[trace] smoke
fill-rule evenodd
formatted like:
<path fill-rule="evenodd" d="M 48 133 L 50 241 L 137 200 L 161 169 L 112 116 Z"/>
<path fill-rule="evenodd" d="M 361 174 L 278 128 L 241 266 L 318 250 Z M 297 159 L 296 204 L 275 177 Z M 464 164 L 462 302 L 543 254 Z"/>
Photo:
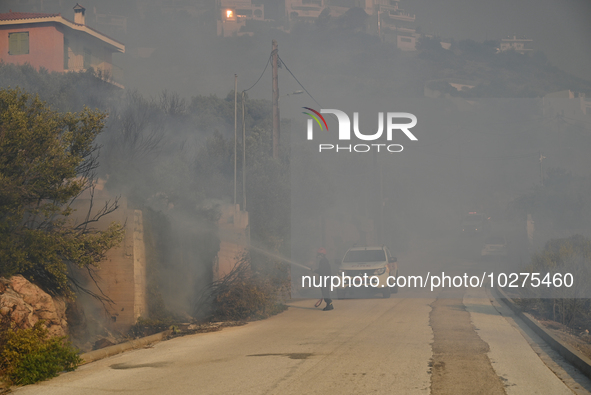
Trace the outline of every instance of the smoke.
<path fill-rule="evenodd" d="M 146 212 L 146 225 L 156 241 L 150 248 L 155 277 L 152 292 L 176 313 L 186 311 L 194 290 L 211 280 L 211 264 L 217 248 L 216 227 L 218 205 L 233 203 L 233 74 L 238 74 L 239 92 L 257 82 L 271 51 L 271 39 L 277 39 L 283 66 L 279 71 L 281 112 L 283 156 L 280 162 L 269 159 L 270 129 L 271 76 L 268 71 L 247 94 L 247 194 L 253 234 L 265 241 L 261 247 L 283 256 L 291 255 L 290 261 L 311 263 L 315 249 L 324 245 L 334 263 L 355 243 L 387 244 L 398 256 L 427 260 L 435 267 L 452 262 L 456 256 L 473 258 L 479 247 L 460 238 L 460 221 L 467 211 L 481 211 L 491 215 L 493 221 L 508 220 L 507 204 L 533 191 L 549 168 L 563 168 L 579 177 L 588 177 L 589 120 L 547 108 L 536 97 L 566 89 L 590 90 L 590 84 L 561 72 L 552 66 L 567 47 L 563 38 L 575 34 L 581 43 L 589 36 L 576 29 L 544 30 L 556 37 L 538 36 L 541 16 L 527 17 L 531 9 L 540 14 L 545 7 L 521 4 L 511 24 L 498 24 L 499 19 L 456 2 L 436 12 L 423 1 L 408 5 L 425 32 L 455 39 L 450 51 L 438 47 L 409 54 L 353 26 L 333 22 L 295 26 L 290 34 L 270 25 L 259 26 L 253 36 L 222 38 L 215 34 L 216 11 L 212 2 L 196 2 L 191 10 L 171 10 L 156 4 L 87 0 L 87 24 L 127 44 L 127 53 L 113 58 L 124 71 L 126 91 L 114 91 L 108 84 L 83 85 L 78 81 L 67 85 L 62 76 L 49 85 L 25 69 L 19 76 L 3 74 L 3 86 L 14 83 L 39 93 L 62 110 L 77 110 L 83 103 L 109 111 L 108 127 L 98 142 L 101 146 L 101 174 L 110 193 L 126 195 L 130 206 Z M 306 120 L 301 107 L 340 109 L 350 115 L 357 111 L 363 134 L 377 131 L 379 112 L 407 112 L 417 115 L 416 143 L 396 134 L 394 143 L 405 146 L 400 153 L 317 152 L 319 142 L 333 143 L 338 126 L 334 118 L 327 117 L 329 133 L 316 131 L 313 143 L 306 140 Z M 534 39 L 536 49 L 551 49 L 550 64 L 540 55 L 496 54 L 493 45 L 460 40 L 497 40 L 520 28 Z M 34 11 L 71 13 L 70 6 L 45 1 L 43 11 L 9 1 L 2 4 L 0 11 Z M 586 51 L 575 50 L 562 57 L 561 66 L 581 71 Z M 127 19 L 125 27 L 102 22 L 99 15 L 114 14 Z M 406 274 L 429 266 L 422 261 L 412 267 L 401 262 Z M 555 204 L 570 211 L 581 201 Z M 555 24 L 572 25 L 563 15 Z M 303 88 L 311 94 L 288 95 Z M 545 157 L 540 177 L 540 152 Z M 458 10 L 467 15 L 457 23 Z M 423 250 L 432 251 L 425 257 L 417 258 Z M 495 8 L 504 15 L 509 6 Z M 483 33 L 482 25 L 497 29 Z M 583 6 L 571 5 L 567 14 Z M 242 190 L 240 172 L 238 190 Z"/>

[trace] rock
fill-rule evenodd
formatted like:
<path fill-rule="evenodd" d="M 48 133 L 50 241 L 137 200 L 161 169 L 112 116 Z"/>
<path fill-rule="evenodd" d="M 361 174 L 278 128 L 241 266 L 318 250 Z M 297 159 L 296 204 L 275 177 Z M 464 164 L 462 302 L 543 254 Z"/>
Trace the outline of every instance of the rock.
<path fill-rule="evenodd" d="M 48 330 L 50 336 L 64 336 L 68 333 L 65 313 L 66 307 L 66 301 L 62 298 L 53 298 L 38 287 L 30 282 L 20 275 L 16 275 L 8 279 L 0 278 L 0 313 L 4 316 L 9 316 L 11 321 L 15 323 L 19 328 L 29 328 L 42 319 Z"/>

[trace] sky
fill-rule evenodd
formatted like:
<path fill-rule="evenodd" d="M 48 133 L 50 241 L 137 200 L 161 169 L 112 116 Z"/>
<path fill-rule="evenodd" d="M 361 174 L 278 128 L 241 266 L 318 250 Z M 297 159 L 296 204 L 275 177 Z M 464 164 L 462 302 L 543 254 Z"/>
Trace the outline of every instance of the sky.
<path fill-rule="evenodd" d="M 412 54 L 403 54 L 386 45 L 375 45 L 377 38 L 351 34 L 344 39 L 329 31 L 325 36 L 268 31 L 249 37 L 222 39 L 215 35 L 215 12 L 210 12 L 209 20 L 192 18 L 181 12 L 162 12 L 164 2 L 152 1 L 78 0 L 86 7 L 88 24 L 96 28 L 94 15 L 113 13 L 127 17 L 127 30 L 108 29 L 104 32 L 126 44 L 126 53 L 114 56 L 114 62 L 124 69 L 126 89 L 155 97 L 164 90 L 178 93 L 183 98 L 214 94 L 224 98 L 233 89 L 235 73 L 239 75 L 238 89 L 243 90 L 255 83 L 263 70 L 271 52 L 271 39 L 277 39 L 284 66 L 280 70 L 281 116 L 298 120 L 282 130 L 282 134 L 304 138 L 305 117 L 301 115 L 302 107 L 337 108 L 351 114 L 358 111 L 366 135 L 376 130 L 380 112 L 412 112 L 420 119 L 416 131 L 419 141 L 409 141 L 399 133 L 394 143 L 404 143 L 405 151 L 398 154 L 381 153 L 378 160 L 371 154 L 339 154 L 316 157 L 318 146 L 302 140 L 294 151 L 292 202 L 301 201 L 302 216 L 292 209 L 294 257 L 301 262 L 307 261 L 305 251 L 312 252 L 320 231 L 310 232 L 309 223 L 296 222 L 312 209 L 305 204 L 323 199 L 311 185 L 318 169 L 308 167 L 307 159 L 313 158 L 334 186 L 335 203 L 327 217 L 334 228 L 350 229 L 353 234 L 364 227 L 363 221 L 370 217 L 386 222 L 389 230 L 381 239 L 399 252 L 407 251 L 433 236 L 459 233 L 459 222 L 465 213 L 475 208 L 502 216 L 511 201 L 536 187 L 540 180 L 539 154 L 544 153 L 546 169 L 561 167 L 579 177 L 590 177 L 589 130 L 557 118 L 549 121 L 541 116 L 538 102 L 520 101 L 483 101 L 476 103 L 459 99 L 405 100 L 403 91 L 415 93 L 413 99 L 424 94 L 418 71 L 413 69 Z M 422 33 L 455 40 L 496 40 L 515 35 L 532 39 L 534 48 L 544 52 L 551 63 L 576 76 L 591 81 L 591 0 L 402 0 L 402 10 L 416 15 L 416 25 Z M 0 0 L 0 12 L 61 12 L 64 17 L 73 19 L 74 0 Z M 184 158 L 171 147 L 168 155 L 159 157 L 167 171 L 160 179 L 164 183 L 179 176 L 175 160 Z M 271 99 L 271 75 L 268 67 L 259 84 L 248 93 L 251 98 Z M 198 136 L 201 140 L 210 130 L 199 130 L 193 125 L 181 125 L 173 131 L 178 136 Z M 326 245 L 334 257 L 349 240 L 342 234 Z M 303 89 L 290 74 L 290 69 L 314 97 L 286 94 Z M 149 3 L 142 20 L 135 6 Z M 327 125 L 333 134 L 339 125 L 330 117 Z M 307 42 L 318 37 L 326 42 Z M 444 69 L 443 65 L 435 64 L 433 68 Z M 405 85 L 407 79 L 417 86 Z M 392 56 L 382 56 L 386 49 Z"/>

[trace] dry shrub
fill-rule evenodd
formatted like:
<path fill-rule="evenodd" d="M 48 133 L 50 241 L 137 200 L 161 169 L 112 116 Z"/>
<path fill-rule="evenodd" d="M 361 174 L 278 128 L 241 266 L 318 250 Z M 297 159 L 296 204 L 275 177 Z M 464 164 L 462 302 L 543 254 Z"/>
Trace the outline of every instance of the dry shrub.
<path fill-rule="evenodd" d="M 181 321 L 172 317 L 168 317 L 164 319 L 146 319 L 139 317 L 136 323 L 132 326 L 128 332 L 128 336 L 135 338 L 139 338 L 149 336 L 153 334 L 159 333 L 171 328 L 172 326 Z"/>
<path fill-rule="evenodd" d="M 281 303 L 279 296 L 280 290 L 273 278 L 253 271 L 251 266 L 249 254 L 245 254 L 230 273 L 220 280 L 216 281 L 209 285 L 197 302 L 195 315 L 199 319 L 206 319 L 216 321 L 237 321 L 262 319 L 285 310 L 286 306 Z"/>

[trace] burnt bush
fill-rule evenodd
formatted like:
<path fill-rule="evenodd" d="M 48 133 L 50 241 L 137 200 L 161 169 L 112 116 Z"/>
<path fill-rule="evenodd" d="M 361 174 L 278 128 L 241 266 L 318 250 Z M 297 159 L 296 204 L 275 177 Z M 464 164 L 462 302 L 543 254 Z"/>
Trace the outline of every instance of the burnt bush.
<path fill-rule="evenodd" d="M 154 334 L 167 330 L 174 326 L 174 324 L 178 323 L 180 320 L 171 316 L 166 318 L 158 319 L 148 319 L 138 318 L 136 324 L 131 327 L 128 333 L 129 336 L 135 338 L 145 337 Z"/>
<path fill-rule="evenodd" d="M 250 255 L 244 254 L 232 271 L 220 280 L 212 282 L 206 289 L 195 304 L 195 317 L 200 320 L 223 321 L 240 321 L 262 319 L 286 310 L 286 306 L 281 303 L 281 287 L 283 283 L 272 276 L 252 270 Z"/>

